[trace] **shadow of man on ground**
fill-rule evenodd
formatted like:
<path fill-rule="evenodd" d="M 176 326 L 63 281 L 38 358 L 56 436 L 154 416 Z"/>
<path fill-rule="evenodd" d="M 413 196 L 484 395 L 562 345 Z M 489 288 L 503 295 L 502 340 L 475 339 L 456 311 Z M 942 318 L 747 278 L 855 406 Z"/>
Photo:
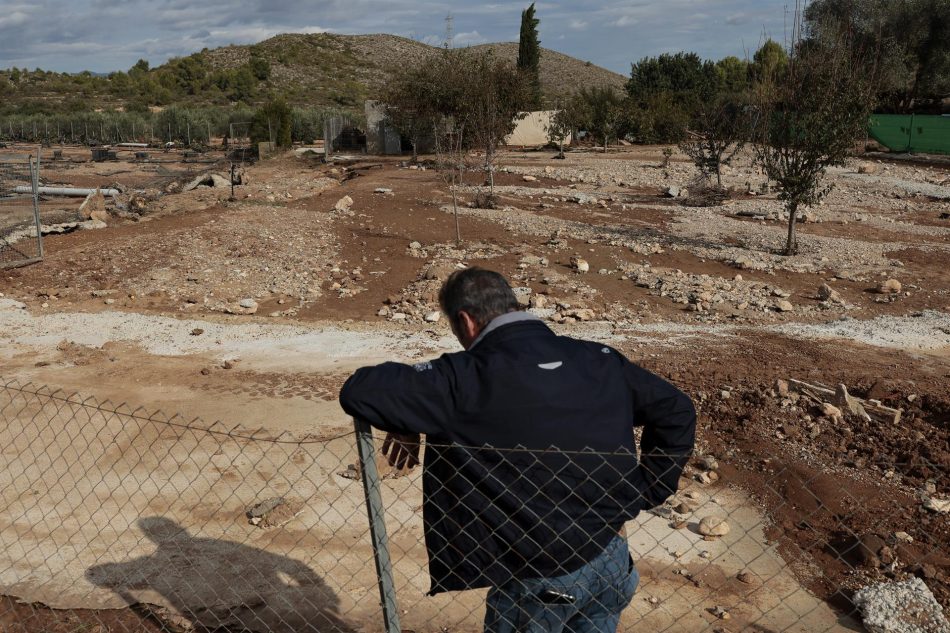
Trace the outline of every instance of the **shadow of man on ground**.
<path fill-rule="evenodd" d="M 175 521 L 162 517 L 145 517 L 136 524 L 157 549 L 151 554 L 124 562 L 108 563 L 89 568 L 85 576 L 92 583 L 112 590 L 129 604 L 159 619 L 174 620 L 192 627 L 197 631 L 233 631 L 348 633 L 354 629 L 339 616 L 339 599 L 320 577 L 301 561 L 235 542 L 194 536 Z"/>

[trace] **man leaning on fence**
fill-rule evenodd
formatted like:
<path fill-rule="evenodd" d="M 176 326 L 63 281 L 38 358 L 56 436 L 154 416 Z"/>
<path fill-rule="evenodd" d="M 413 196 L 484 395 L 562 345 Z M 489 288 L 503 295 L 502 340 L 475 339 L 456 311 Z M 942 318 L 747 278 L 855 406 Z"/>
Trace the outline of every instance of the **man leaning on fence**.
<path fill-rule="evenodd" d="M 634 364 L 610 346 L 556 335 L 538 318 L 521 310 L 509 283 L 500 274 L 475 267 L 452 273 L 440 291 L 440 304 L 464 350 L 411 366 L 392 362 L 358 370 L 344 385 L 339 400 L 347 413 L 389 433 L 382 449 L 394 466 L 410 468 L 418 463 L 420 434 L 426 434 L 423 517 L 431 580 L 430 594 L 489 586 L 484 630 L 491 633 L 558 631 L 614 633 L 640 579 L 628 552 L 623 526 L 640 512 L 660 504 L 676 491 L 678 480 L 694 442 L 695 410 L 689 398 L 669 383 Z M 634 427 L 642 427 L 638 461 Z"/>

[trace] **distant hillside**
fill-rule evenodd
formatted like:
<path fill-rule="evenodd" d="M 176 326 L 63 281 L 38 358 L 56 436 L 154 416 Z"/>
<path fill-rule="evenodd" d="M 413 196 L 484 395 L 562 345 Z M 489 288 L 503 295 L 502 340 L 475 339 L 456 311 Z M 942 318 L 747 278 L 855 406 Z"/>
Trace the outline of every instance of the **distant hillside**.
<path fill-rule="evenodd" d="M 257 55 L 269 61 L 272 74 L 268 81 L 271 88 L 288 93 L 293 101 L 306 100 L 319 104 L 348 105 L 376 95 L 386 79 L 391 68 L 413 64 L 437 52 L 438 48 L 402 37 L 386 34 L 361 35 L 303 34 L 288 34 L 277 36 L 253 46 L 233 46 L 216 49 L 206 54 L 213 68 L 233 68 L 249 63 L 252 55 Z M 551 103 L 586 86 L 610 84 L 622 89 L 626 78 L 609 70 L 549 49 L 542 49 L 541 72 L 542 92 Z M 476 46 L 476 50 L 491 49 L 501 58 L 516 62 L 518 43 L 496 43 Z"/>
<path fill-rule="evenodd" d="M 283 34 L 253 45 L 233 46 L 205 50 L 186 57 L 172 59 L 155 69 L 138 64 L 127 72 L 120 72 L 101 77 L 88 73 L 72 75 L 40 71 L 0 71 L 0 93 L 5 111 L 75 110 L 85 104 L 88 108 L 119 107 L 136 109 L 173 104 L 225 104 L 237 102 L 258 103 L 273 95 L 283 94 L 294 105 L 360 107 L 364 99 L 377 96 L 391 69 L 420 61 L 440 49 L 406 38 L 390 35 Z M 544 48 L 540 65 L 543 94 L 552 107 L 562 97 L 587 86 L 610 84 L 622 89 L 626 78 L 596 65 Z M 476 49 L 490 48 L 503 58 L 515 61 L 518 47 L 516 43 L 481 44 Z"/>

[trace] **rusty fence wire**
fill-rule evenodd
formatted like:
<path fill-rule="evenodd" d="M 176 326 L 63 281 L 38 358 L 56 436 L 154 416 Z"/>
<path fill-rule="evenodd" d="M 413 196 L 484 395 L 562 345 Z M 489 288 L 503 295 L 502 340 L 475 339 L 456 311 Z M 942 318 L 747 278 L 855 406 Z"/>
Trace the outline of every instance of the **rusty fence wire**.
<path fill-rule="evenodd" d="M 38 156 L 30 154 L 21 156 L 15 155 L 5 155 L 0 158 L 0 269 L 19 266 L 39 261 L 43 258 L 43 249 L 38 194 L 40 165 Z"/>
<path fill-rule="evenodd" d="M 624 513 L 639 502 L 636 455 L 425 444 L 422 448 L 424 468 L 393 470 L 378 452 L 382 437 L 362 426 L 304 437 L 235 428 L 135 409 L 34 385 L 0 383 L 0 631 L 71 631 L 126 632 L 191 631 L 450 632 L 482 630 L 487 616 L 493 631 L 592 631 L 613 625 L 607 617 L 637 589 L 618 622 L 621 631 L 857 631 L 895 596 L 904 602 L 886 616 L 912 618 L 918 631 L 945 631 L 942 608 L 950 599 L 946 473 L 927 464 L 923 489 L 873 463 L 837 474 L 842 485 L 825 491 L 828 473 L 768 460 L 751 465 L 746 486 L 728 483 L 729 468 L 710 456 L 692 457 L 671 500 L 624 523 Z M 429 554 L 440 588 L 454 589 L 485 573 L 494 587 L 430 594 Z M 663 465 L 665 456 L 640 456 L 642 464 Z M 443 516 L 426 503 L 436 501 L 450 511 Z M 637 570 L 629 568 L 624 541 Z M 584 559 L 595 563 L 577 572 Z"/>

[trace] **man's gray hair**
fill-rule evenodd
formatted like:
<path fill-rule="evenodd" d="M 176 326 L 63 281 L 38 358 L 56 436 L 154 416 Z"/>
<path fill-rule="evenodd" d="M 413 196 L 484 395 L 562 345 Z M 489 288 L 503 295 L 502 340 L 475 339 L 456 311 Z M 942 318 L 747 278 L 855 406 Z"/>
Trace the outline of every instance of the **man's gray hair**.
<path fill-rule="evenodd" d="M 503 314 L 520 310 L 517 299 L 505 277 L 496 272 L 476 267 L 472 267 L 453 272 L 443 285 L 439 294 L 439 304 L 454 328 L 457 326 L 460 312 L 464 311 L 471 316 L 479 327 L 484 327 L 493 319 Z"/>

